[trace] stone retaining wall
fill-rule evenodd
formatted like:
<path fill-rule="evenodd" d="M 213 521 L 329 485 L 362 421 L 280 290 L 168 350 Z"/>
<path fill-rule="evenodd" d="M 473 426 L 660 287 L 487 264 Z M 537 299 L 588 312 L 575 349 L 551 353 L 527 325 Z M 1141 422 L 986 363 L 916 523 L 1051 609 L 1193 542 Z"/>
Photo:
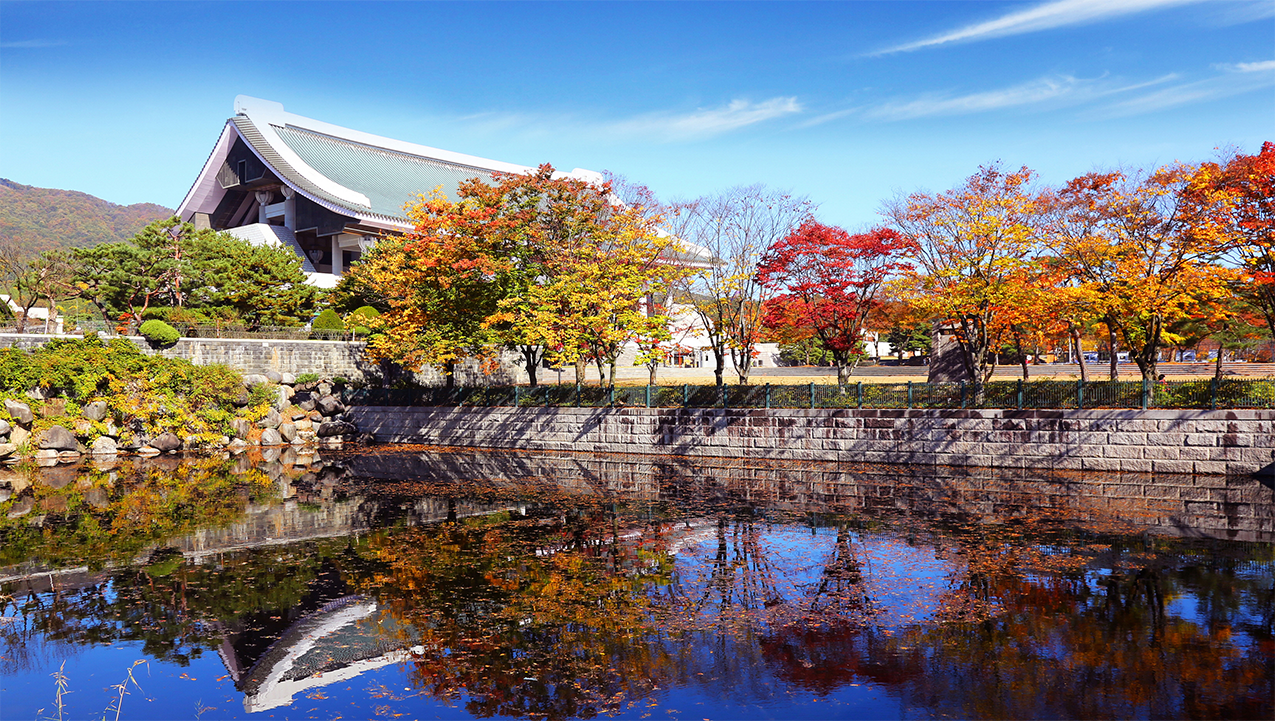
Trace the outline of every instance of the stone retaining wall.
<path fill-rule="evenodd" d="M 1064 470 L 1231 475 L 1275 472 L 1275 410 L 951 410 L 755 409 L 536 408 L 366 407 L 350 408 L 349 419 L 379 441 L 494 448 L 668 454 L 697 456 Z"/>
<path fill-rule="evenodd" d="M 378 368 L 362 359 L 365 342 L 306 340 L 182 338 L 172 347 L 154 349 L 147 340 L 139 336 L 130 336 L 130 340 L 147 354 L 188 360 L 198 365 L 223 364 L 248 374 L 263 374 L 269 371 L 296 374 L 311 373 L 354 380 L 364 378 L 369 374 L 379 375 Z M 493 374 L 482 374 L 476 361 L 463 362 L 457 369 L 457 382 L 462 385 L 498 385 L 526 381 L 526 373 L 514 363 L 515 356 L 507 354 L 499 371 Z M 0 348 L 11 347 L 27 350 L 42 346 L 58 336 L 38 334 L 11 334 L 0 334 Z M 445 379 L 441 372 L 431 367 L 427 367 L 416 374 L 417 381 L 425 385 L 441 385 Z"/>

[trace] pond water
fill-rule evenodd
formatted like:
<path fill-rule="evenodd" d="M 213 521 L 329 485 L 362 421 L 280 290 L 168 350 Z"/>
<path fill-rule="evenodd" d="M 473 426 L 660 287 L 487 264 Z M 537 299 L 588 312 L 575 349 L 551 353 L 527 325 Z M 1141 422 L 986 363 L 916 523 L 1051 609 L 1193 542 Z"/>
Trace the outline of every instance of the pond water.
<path fill-rule="evenodd" d="M 1275 517 L 1271 487 L 1250 479 L 1059 476 L 1021 471 L 948 472 L 880 466 L 450 450 L 394 446 L 312 455 L 258 451 L 234 458 L 164 458 L 0 472 L 0 716 L 6 719 L 119 718 L 471 718 L 475 717 L 683 719 L 770 718 L 1270 718 L 1275 715 Z"/>

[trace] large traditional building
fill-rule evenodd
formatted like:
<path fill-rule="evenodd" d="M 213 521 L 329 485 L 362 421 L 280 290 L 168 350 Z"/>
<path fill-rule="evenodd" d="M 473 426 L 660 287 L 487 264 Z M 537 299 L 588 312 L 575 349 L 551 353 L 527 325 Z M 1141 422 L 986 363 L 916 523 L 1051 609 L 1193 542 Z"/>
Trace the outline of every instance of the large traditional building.
<path fill-rule="evenodd" d="M 279 103 L 239 95 L 235 101 L 235 115 L 229 119 L 197 179 L 177 210 L 181 219 L 201 227 L 224 230 L 256 244 L 280 244 L 294 249 L 301 257 L 313 284 L 331 288 L 344 270 L 381 235 L 404 232 L 412 227 L 402 212 L 405 204 L 417 195 L 439 187 L 454 200 L 460 181 L 477 177 L 487 179 L 495 172 L 522 173 L 533 168 L 431 148 L 364 133 L 288 113 Z M 598 172 L 578 169 L 560 175 L 601 183 Z"/>

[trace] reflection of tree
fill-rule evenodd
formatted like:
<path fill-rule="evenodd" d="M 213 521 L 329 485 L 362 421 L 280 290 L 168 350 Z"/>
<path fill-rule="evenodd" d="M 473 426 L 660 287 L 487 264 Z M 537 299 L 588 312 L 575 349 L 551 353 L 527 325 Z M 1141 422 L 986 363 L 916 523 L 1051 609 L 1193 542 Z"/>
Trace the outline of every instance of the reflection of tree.
<path fill-rule="evenodd" d="M 272 485 L 267 475 L 258 469 L 239 470 L 233 462 L 214 457 L 184 459 L 176 467 L 156 464 L 124 472 L 83 469 L 72 482 L 57 488 L 37 482 L 31 490 L 36 507 L 49 513 L 42 525 L 32 525 L 28 516 L 10 518 L 0 515 L 0 566 L 35 561 L 57 566 L 87 565 L 99 569 L 105 562 L 130 560 L 153 545 L 203 528 L 218 527 L 241 517 L 249 500 L 267 495 Z M 15 501 L 0 505 L 0 512 L 8 509 Z M 49 472 L 71 471 L 59 468 Z"/>
<path fill-rule="evenodd" d="M 409 645 L 419 646 L 412 672 L 415 682 L 434 696 L 446 698 L 467 694 L 467 709 L 479 716 L 502 715 L 563 717 L 592 715 L 616 710 L 653 692 L 667 672 L 668 661 L 650 617 L 644 589 L 667 576 L 662 561 L 637 545 L 598 535 L 601 518 L 568 514 L 566 519 L 506 520 L 502 524 L 470 522 L 407 530 L 375 537 L 369 546 L 379 570 L 360 578 L 357 585 L 392 615 Z"/>

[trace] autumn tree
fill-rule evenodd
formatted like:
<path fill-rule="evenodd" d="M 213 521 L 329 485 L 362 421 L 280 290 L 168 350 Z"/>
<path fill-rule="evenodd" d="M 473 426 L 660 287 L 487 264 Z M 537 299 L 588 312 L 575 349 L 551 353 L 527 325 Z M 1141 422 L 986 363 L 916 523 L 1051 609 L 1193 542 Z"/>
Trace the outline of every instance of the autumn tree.
<path fill-rule="evenodd" d="M 765 320 L 771 328 L 788 322 L 808 329 L 831 355 L 838 370 L 838 384 L 845 385 L 859 359 L 864 330 L 870 314 L 879 306 L 878 293 L 887 281 L 909 266 L 902 258 L 910 249 L 910 242 L 893 229 L 879 228 L 863 233 L 851 234 L 842 229 L 808 220 L 793 232 L 770 247 L 760 263 L 757 280 L 770 290 L 783 292 L 767 302 Z"/>
<path fill-rule="evenodd" d="M 1052 234 L 1059 258 L 1094 296 L 1094 305 L 1103 323 L 1116 332 L 1145 379 L 1155 381 L 1159 348 L 1176 338 L 1169 325 L 1230 294 L 1226 284 L 1239 275 L 1235 270 L 1217 264 L 1231 242 L 1223 218 L 1225 194 L 1208 188 L 1208 180 L 1198 166 L 1175 164 L 1149 173 L 1091 173 L 1072 180 L 1059 192 L 1063 210 Z"/>
<path fill-rule="evenodd" d="M 1237 154 L 1222 164 L 1205 164 L 1201 169 L 1205 181 L 1202 190 L 1205 195 L 1213 191 L 1222 191 L 1227 208 L 1223 220 L 1248 277 L 1241 293 L 1261 314 L 1271 334 L 1275 337 L 1275 144 L 1269 141 L 1264 143 L 1259 153 L 1252 155 Z"/>
<path fill-rule="evenodd" d="M 673 206 L 665 215 L 673 234 L 705 250 L 710 261 L 707 267 L 681 284 L 679 294 L 701 325 L 715 360 L 714 373 L 717 384 L 722 384 L 726 358 L 730 358 L 742 384 L 748 382 L 757 344 L 764 333 L 763 308 L 775 291 L 760 281 L 757 271 L 762 257 L 768 249 L 811 217 L 814 207 L 808 198 L 753 185 L 733 188 L 720 194 Z"/>
<path fill-rule="evenodd" d="M 913 241 L 909 255 L 916 265 L 901 285 L 905 298 L 927 316 L 952 325 L 964 368 L 972 383 L 975 403 L 981 403 L 996 364 L 995 349 L 1001 346 L 1009 327 L 1004 316 L 1024 277 L 1032 272 L 1040 242 L 1039 219 L 1044 207 L 1041 194 L 1033 187 L 1034 173 L 1025 167 L 1013 172 L 1004 172 L 997 164 L 981 168 L 958 187 L 936 194 L 919 192 L 887 202 L 883 212 L 898 232 Z"/>

